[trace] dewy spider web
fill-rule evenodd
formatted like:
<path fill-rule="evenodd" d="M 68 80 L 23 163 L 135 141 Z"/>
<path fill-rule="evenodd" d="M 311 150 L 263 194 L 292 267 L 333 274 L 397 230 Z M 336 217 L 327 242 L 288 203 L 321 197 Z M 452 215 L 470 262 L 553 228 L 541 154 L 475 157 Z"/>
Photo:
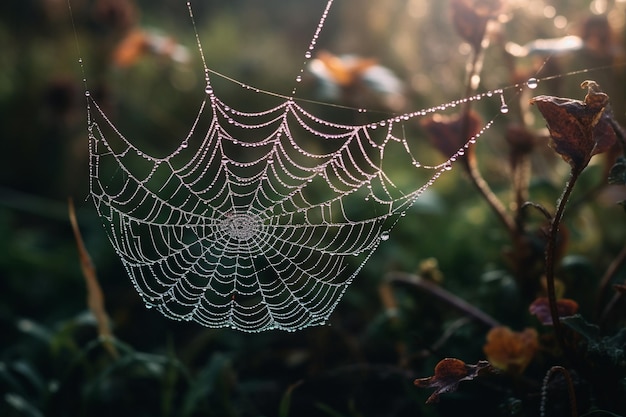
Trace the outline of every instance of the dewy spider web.
<path fill-rule="evenodd" d="M 347 288 L 380 243 L 388 239 L 390 230 L 423 192 L 477 139 L 473 138 L 443 165 L 424 167 L 415 159 L 401 129 L 404 121 L 469 101 L 502 94 L 502 90 L 481 94 L 440 106 L 361 125 L 345 125 L 326 121 L 306 110 L 295 97 L 296 88 L 276 106 L 260 112 L 244 112 L 228 107 L 213 90 L 210 76 L 218 74 L 208 69 L 189 2 L 187 3 L 206 77 L 206 95 L 189 133 L 171 154 L 159 158 L 143 152 L 114 127 L 87 89 L 89 120 L 91 196 L 107 228 L 109 238 L 145 304 L 174 319 L 193 321 L 209 327 L 228 327 L 250 332 L 275 329 L 292 331 L 325 323 Z M 386 151 L 393 145 L 405 152 L 408 170 L 431 169 L 432 174 L 423 185 L 408 191 L 398 188 L 386 172 Z M 329 0 L 305 56 L 309 60 L 333 0 Z M 297 87 L 303 68 L 294 80 Z"/>

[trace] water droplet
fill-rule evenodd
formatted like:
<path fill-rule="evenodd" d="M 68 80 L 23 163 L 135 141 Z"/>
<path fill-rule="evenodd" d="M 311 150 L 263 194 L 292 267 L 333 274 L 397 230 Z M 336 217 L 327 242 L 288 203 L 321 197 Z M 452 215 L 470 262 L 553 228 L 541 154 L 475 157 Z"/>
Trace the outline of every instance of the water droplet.
<path fill-rule="evenodd" d="M 308 59 L 310 59 L 312 56 L 311 52 L 309 51 L 308 50 L 305 54 L 305 58 Z"/>
<path fill-rule="evenodd" d="M 488 91 L 486 94 L 487 97 L 491 97 L 493 96 L 493 92 L 492 91 Z"/>
<path fill-rule="evenodd" d="M 205 93 L 209 95 L 213 94 L 213 90 L 211 86 L 209 85 L 207 85 L 205 89 Z"/>
<path fill-rule="evenodd" d="M 78 61 L 79 64 L 82 64 L 83 62 L 82 58 L 79 58 Z"/>
<path fill-rule="evenodd" d="M 86 89 L 85 94 L 86 97 L 90 97 L 90 92 L 91 91 L 87 90 Z"/>
<path fill-rule="evenodd" d="M 383 231 L 380 235 L 380 237 L 381 241 L 385 241 L 389 240 L 390 236 L 390 235 L 388 231 Z"/>
<path fill-rule="evenodd" d="M 181 144 L 182 149 L 183 148 L 187 148 L 188 147 L 188 143 L 187 141 L 183 141 Z"/>
<path fill-rule="evenodd" d="M 538 84 L 538 80 L 535 78 L 529 78 L 527 82 L 527 85 L 529 89 L 533 89 L 537 88 Z"/>
<path fill-rule="evenodd" d="M 505 101 L 504 97 L 505 96 L 501 94 L 500 96 L 501 102 L 501 107 L 500 109 L 501 113 L 505 114 L 509 112 L 509 109 Z"/>
<path fill-rule="evenodd" d="M 295 80 L 296 82 L 300 83 L 302 81 L 302 77 L 299 75 L 298 75 Z"/>

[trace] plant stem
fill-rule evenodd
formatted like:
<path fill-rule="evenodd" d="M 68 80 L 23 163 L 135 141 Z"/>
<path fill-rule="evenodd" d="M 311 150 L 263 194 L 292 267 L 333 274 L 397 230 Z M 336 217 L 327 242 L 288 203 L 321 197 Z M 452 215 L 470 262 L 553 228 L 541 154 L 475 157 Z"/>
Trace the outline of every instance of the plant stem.
<path fill-rule="evenodd" d="M 547 392 L 548 384 L 553 374 L 558 371 L 562 374 L 566 381 L 567 388 L 570 401 L 570 412 L 572 417 L 578 417 L 578 413 L 577 404 L 573 382 L 570 374 L 566 369 L 561 366 L 556 365 L 550 368 L 547 372 L 544 378 L 542 389 L 541 403 L 540 410 L 540 414 L 542 417 L 545 416 L 545 412 L 547 397 Z"/>
<path fill-rule="evenodd" d="M 458 310 L 490 327 L 500 326 L 499 322 L 481 310 L 468 303 L 468 302 L 456 296 L 438 285 L 424 279 L 417 275 L 398 272 L 393 272 L 386 275 L 386 280 L 390 282 L 399 282 L 412 285 L 445 302 Z"/>
<path fill-rule="evenodd" d="M 512 236 L 516 236 L 516 229 L 515 224 L 508 214 L 504 206 L 498 198 L 493 192 L 482 176 L 478 167 L 476 158 L 472 152 L 463 159 L 463 163 L 472 182 Z M 482 41 L 480 49 L 474 51 L 467 76 L 466 97 L 468 97 L 476 91 L 477 84 L 474 81 L 481 71 L 484 58 L 485 48 L 488 44 Z M 468 99 L 463 108 L 463 125 L 461 131 L 463 139 L 468 140 L 469 119 L 472 101 Z"/>
<path fill-rule="evenodd" d="M 551 316 L 556 337 L 560 347 L 566 353 L 568 352 L 563 333 L 563 329 L 560 322 L 557 306 L 555 283 L 555 256 L 556 252 L 559 228 L 565 209 L 568 200 L 581 171 L 573 169 L 568 180 L 561 196 L 557 202 L 557 208 L 551 222 L 548 236 L 548 240 L 545 255 L 545 260 L 546 264 L 545 269 L 548 297 Z"/>
<path fill-rule="evenodd" d="M 517 234 L 517 229 L 515 223 L 500 200 L 491 189 L 480 173 L 475 157 L 470 156 L 470 157 L 464 159 L 465 163 L 466 169 L 472 182 L 505 227 L 509 234 L 514 238 Z"/>

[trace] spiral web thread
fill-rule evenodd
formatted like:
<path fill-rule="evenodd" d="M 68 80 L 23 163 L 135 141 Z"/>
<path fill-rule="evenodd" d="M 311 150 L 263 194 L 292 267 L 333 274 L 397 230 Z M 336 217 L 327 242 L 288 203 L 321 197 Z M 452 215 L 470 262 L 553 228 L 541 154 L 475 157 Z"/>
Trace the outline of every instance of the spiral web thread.
<path fill-rule="evenodd" d="M 249 332 L 277 329 L 291 331 L 325 323 L 348 287 L 379 244 L 389 239 L 389 232 L 422 193 L 493 123 L 491 122 L 445 163 L 435 166 L 422 166 L 412 154 L 401 127 L 405 121 L 456 106 L 466 101 L 501 95 L 502 91 L 487 92 L 443 105 L 360 125 L 336 124 L 315 116 L 295 99 L 295 87 L 290 97 L 259 91 L 239 82 L 253 94 L 269 94 L 282 97 L 281 104 L 260 112 L 242 112 L 229 107 L 215 94 L 209 76 L 217 74 L 207 67 L 190 3 L 187 3 L 206 77 L 206 95 L 189 133 L 169 155 L 156 157 L 143 152 L 117 130 L 87 90 L 89 126 L 91 195 L 113 246 L 146 306 L 176 320 L 194 321 L 208 327 L 228 327 Z M 390 148 L 400 149 L 407 162 L 406 171 L 432 170 L 424 184 L 407 191 L 396 186 L 385 169 L 398 162 L 386 160 L 386 151 Z M 329 0 L 304 59 L 309 60 L 333 0 Z M 301 79 L 299 73 L 293 82 L 296 87 Z"/>

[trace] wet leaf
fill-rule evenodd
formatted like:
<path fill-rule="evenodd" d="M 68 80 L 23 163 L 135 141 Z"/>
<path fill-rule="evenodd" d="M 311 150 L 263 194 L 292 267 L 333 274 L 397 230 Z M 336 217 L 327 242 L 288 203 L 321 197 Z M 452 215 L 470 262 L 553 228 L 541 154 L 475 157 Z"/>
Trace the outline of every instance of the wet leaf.
<path fill-rule="evenodd" d="M 529 306 L 529 312 L 537 317 L 543 325 L 553 325 L 549 304 L 548 297 L 539 297 Z M 557 309 L 559 317 L 573 316 L 578 310 L 578 304 L 576 301 L 569 299 L 561 299 L 557 301 Z"/>
<path fill-rule="evenodd" d="M 489 369 L 490 365 L 488 361 L 480 361 L 475 365 L 469 365 L 459 359 L 453 358 L 445 358 L 436 365 L 434 372 L 434 376 L 430 377 L 416 379 L 414 382 L 415 385 L 422 388 L 435 388 L 435 392 L 428 397 L 426 404 L 439 401 L 439 395 L 456 391 L 460 382 L 475 379 L 483 369 Z"/>
<path fill-rule="evenodd" d="M 527 328 L 521 332 L 514 332 L 510 328 L 503 326 L 499 326 L 491 329 L 487 335 L 487 344 L 482 348 L 490 363 L 495 367 L 502 370 L 521 374 L 526 368 L 533 358 L 538 348 L 538 335 L 536 330 L 531 328 Z"/>
<path fill-rule="evenodd" d="M 602 92 L 597 83 L 588 80 L 581 84 L 581 88 L 587 88 L 588 92 L 583 101 L 551 96 L 538 96 L 532 99 L 531 103 L 536 105 L 546 121 L 550 132 L 552 148 L 571 166 L 573 171 L 579 173 L 586 167 L 593 155 L 607 151 L 617 140 L 614 130 L 605 111 L 609 103 L 609 96 Z"/>

